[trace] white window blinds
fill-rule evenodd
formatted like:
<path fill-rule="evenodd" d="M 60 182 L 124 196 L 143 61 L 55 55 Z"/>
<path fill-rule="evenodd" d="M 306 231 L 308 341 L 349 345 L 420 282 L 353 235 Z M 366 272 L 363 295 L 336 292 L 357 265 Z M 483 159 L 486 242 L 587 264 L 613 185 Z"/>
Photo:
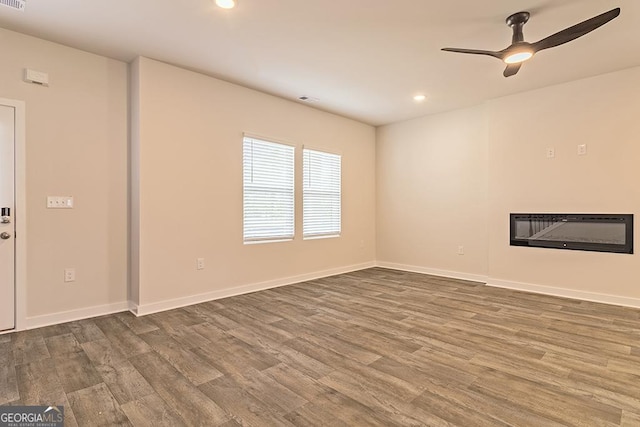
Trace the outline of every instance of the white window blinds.
<path fill-rule="evenodd" d="M 341 155 L 306 149 L 303 152 L 303 238 L 336 236 L 340 235 L 341 229 Z"/>
<path fill-rule="evenodd" d="M 251 242 L 281 240 L 291 240 L 294 236 L 294 147 L 244 136 L 243 143 L 243 196 L 244 242 Z"/>

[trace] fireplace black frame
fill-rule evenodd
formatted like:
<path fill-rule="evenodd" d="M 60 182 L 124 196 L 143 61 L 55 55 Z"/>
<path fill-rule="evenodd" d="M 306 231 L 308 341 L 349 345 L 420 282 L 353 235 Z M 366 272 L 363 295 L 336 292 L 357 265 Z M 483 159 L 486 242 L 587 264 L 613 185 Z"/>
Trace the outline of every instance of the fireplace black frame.
<path fill-rule="evenodd" d="M 510 246 L 525 246 L 557 249 L 591 251 L 619 253 L 630 254 L 634 254 L 633 242 L 634 238 L 633 225 L 634 214 L 558 214 L 526 213 L 512 213 L 510 216 Z M 521 238 L 516 238 L 516 223 L 519 221 L 528 221 L 540 223 L 577 222 L 619 224 L 621 223 L 625 225 L 625 240 L 623 244 L 604 243 L 580 241 L 570 241 Z"/>

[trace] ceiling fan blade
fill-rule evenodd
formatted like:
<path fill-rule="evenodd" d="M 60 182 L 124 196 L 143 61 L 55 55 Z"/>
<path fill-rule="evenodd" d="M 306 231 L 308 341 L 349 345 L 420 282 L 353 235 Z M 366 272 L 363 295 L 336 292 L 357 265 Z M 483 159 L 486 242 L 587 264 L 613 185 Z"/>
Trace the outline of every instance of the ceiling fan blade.
<path fill-rule="evenodd" d="M 508 65 L 503 73 L 504 77 L 510 77 L 518 73 L 522 65 L 522 63 L 518 63 L 516 64 L 512 64 Z"/>
<path fill-rule="evenodd" d="M 484 50 L 466 49 L 456 48 L 442 48 L 443 51 L 459 53 L 470 54 L 482 55 L 491 56 L 502 60 L 502 56 L 501 52 L 490 51 Z"/>
<path fill-rule="evenodd" d="M 616 8 L 609 11 L 570 27 L 543 39 L 531 45 L 535 52 L 536 52 L 558 46 L 576 39 L 602 26 L 620 15 L 620 8 Z"/>

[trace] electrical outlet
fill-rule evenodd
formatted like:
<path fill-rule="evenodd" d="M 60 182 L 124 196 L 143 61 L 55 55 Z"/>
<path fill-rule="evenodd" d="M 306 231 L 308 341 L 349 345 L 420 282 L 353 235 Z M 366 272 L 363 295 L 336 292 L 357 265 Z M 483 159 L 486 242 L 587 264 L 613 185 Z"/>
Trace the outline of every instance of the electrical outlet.
<path fill-rule="evenodd" d="M 197 258 L 196 266 L 197 270 L 203 270 L 205 267 L 205 262 L 204 258 Z"/>
<path fill-rule="evenodd" d="M 582 156 L 587 154 L 587 145 L 585 144 L 580 144 L 579 146 L 578 144 L 577 154 Z"/>
<path fill-rule="evenodd" d="M 547 148 L 546 151 L 546 157 L 550 159 L 555 158 L 555 149 L 553 148 Z"/>
<path fill-rule="evenodd" d="M 74 268 L 65 268 L 64 271 L 64 282 L 74 282 L 76 279 L 76 272 Z"/>
<path fill-rule="evenodd" d="M 460 245 L 461 246 L 458 246 L 457 254 L 460 255 L 464 255 L 464 246 Z"/>

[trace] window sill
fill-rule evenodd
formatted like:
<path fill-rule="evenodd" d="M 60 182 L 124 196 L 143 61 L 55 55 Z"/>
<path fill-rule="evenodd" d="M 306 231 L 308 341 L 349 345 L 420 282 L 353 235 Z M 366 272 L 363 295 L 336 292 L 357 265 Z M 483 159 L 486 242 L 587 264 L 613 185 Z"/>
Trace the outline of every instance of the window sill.
<path fill-rule="evenodd" d="M 325 235 L 311 236 L 303 237 L 303 240 L 314 240 L 323 239 L 338 238 L 342 236 L 339 234 L 333 234 L 331 235 Z"/>
<path fill-rule="evenodd" d="M 293 241 L 293 238 L 285 238 L 287 239 L 282 239 L 264 240 L 260 240 L 244 241 L 243 244 L 246 245 L 253 245 L 269 243 L 289 242 Z"/>

